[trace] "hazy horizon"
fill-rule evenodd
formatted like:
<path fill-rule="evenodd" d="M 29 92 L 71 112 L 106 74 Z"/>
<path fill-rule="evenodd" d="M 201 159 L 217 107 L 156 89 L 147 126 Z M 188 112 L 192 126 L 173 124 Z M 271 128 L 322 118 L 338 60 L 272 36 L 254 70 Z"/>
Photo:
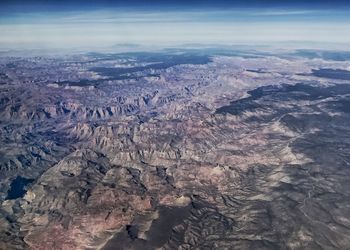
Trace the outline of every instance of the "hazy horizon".
<path fill-rule="evenodd" d="M 119 44 L 137 44 L 147 47 L 164 47 L 190 43 L 230 45 L 239 44 L 255 44 L 266 45 L 280 43 L 300 44 L 304 46 L 308 43 L 331 44 L 336 47 L 350 42 L 350 11 L 342 5 L 343 1 L 325 1 L 303 3 L 303 1 L 286 1 L 282 3 L 277 1 L 268 1 L 262 4 L 257 1 L 248 1 L 242 4 L 236 1 L 207 1 L 191 1 L 187 2 L 181 1 L 165 3 L 154 1 L 146 4 L 141 1 L 121 2 L 104 1 L 100 2 L 89 1 L 84 4 L 82 1 L 61 1 L 60 3 L 52 1 L 2 1 L 0 5 L 1 9 L 0 26 L 0 50 L 17 49 L 51 49 L 106 48 Z"/>

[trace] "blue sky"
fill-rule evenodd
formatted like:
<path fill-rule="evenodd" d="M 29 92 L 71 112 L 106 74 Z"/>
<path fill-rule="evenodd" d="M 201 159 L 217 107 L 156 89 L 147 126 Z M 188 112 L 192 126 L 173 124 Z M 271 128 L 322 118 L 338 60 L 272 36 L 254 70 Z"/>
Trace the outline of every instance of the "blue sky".
<path fill-rule="evenodd" d="M 223 44 L 265 44 L 283 42 L 301 42 L 305 41 L 323 43 L 350 43 L 350 4 L 345 1 L 304 1 L 260 1 L 256 0 L 236 1 L 146 1 L 133 0 L 125 1 L 83 1 L 77 0 L 63 1 L 23 1 L 13 0 L 11 1 L 0 1 L 0 49 L 35 48 L 91 48 L 106 47 L 121 43 L 134 43 L 153 46 L 171 46 L 184 43 Z"/>
<path fill-rule="evenodd" d="M 184 8 L 218 8 L 222 7 L 227 8 L 227 7 L 238 8 L 263 8 L 267 7 L 292 8 L 290 7 L 299 8 L 325 8 L 329 9 L 330 8 L 334 9 L 348 7 L 349 4 L 347 0 L 268 0 L 189 0 L 170 0 L 166 1 L 162 0 L 126 0 L 122 1 L 118 0 L 55 0 L 57 1 L 49 0 L 1 0 L 0 4 L 2 7 L 11 8 L 14 10 L 22 10 L 26 9 L 31 11 L 36 9 L 47 10 L 57 10 L 88 9 L 92 9 L 104 7 L 123 7 L 140 8 L 144 9 L 148 8 L 152 9 L 175 8 L 183 9 Z"/>

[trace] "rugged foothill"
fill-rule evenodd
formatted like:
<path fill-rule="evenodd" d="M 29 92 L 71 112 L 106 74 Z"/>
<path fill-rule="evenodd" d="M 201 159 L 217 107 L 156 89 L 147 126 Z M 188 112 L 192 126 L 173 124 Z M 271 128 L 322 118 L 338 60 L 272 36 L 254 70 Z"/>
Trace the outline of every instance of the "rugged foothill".
<path fill-rule="evenodd" d="M 180 51 L 144 53 L 93 53 L 64 56 L 39 56 L 17 57 L 8 55 L 0 57 L 0 249 L 230 249 L 347 249 L 350 244 L 350 109 L 349 61 L 329 58 L 312 58 L 304 57 L 301 52 L 280 54 L 253 50 L 241 51 Z"/>

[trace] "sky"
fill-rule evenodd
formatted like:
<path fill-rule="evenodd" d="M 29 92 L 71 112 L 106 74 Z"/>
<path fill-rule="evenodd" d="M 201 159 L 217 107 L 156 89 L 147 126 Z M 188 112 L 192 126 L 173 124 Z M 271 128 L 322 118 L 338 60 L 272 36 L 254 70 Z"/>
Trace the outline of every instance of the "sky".
<path fill-rule="evenodd" d="M 314 0 L 305 1 L 297 0 L 267 0 L 263 1 L 255 0 L 236 1 L 220 0 L 186 0 L 173 1 L 167 0 L 150 0 L 146 1 L 136 0 L 121 1 L 63 0 L 59 1 L 39 0 L 0 0 L 0 49 L 77 48 L 101 48 L 129 44 L 138 44 L 144 46 L 174 46 L 182 44 L 222 44 L 226 45 L 243 44 L 253 45 L 282 43 L 309 44 L 315 43 L 344 44 L 350 43 L 350 5 L 349 1 L 334 0 L 330 1 Z"/>

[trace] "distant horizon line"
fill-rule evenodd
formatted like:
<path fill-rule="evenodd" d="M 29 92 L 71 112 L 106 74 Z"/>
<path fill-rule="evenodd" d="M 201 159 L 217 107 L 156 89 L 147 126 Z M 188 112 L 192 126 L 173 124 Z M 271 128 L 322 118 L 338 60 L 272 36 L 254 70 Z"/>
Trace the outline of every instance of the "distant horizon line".
<path fill-rule="evenodd" d="M 132 52 L 163 51 L 169 49 L 236 49 L 259 49 L 284 50 L 321 50 L 344 51 L 350 51 L 348 47 L 348 43 L 309 41 L 278 41 L 276 42 L 242 43 L 194 43 L 164 44 L 147 44 L 147 45 L 139 43 L 116 43 L 110 46 L 72 47 L 31 47 L 33 48 L 28 47 L 6 48 L 0 46 L 0 53 L 23 52 L 55 52 L 59 51 L 66 52 L 80 52 L 84 53 L 91 52 L 116 52 L 114 53 Z"/>

